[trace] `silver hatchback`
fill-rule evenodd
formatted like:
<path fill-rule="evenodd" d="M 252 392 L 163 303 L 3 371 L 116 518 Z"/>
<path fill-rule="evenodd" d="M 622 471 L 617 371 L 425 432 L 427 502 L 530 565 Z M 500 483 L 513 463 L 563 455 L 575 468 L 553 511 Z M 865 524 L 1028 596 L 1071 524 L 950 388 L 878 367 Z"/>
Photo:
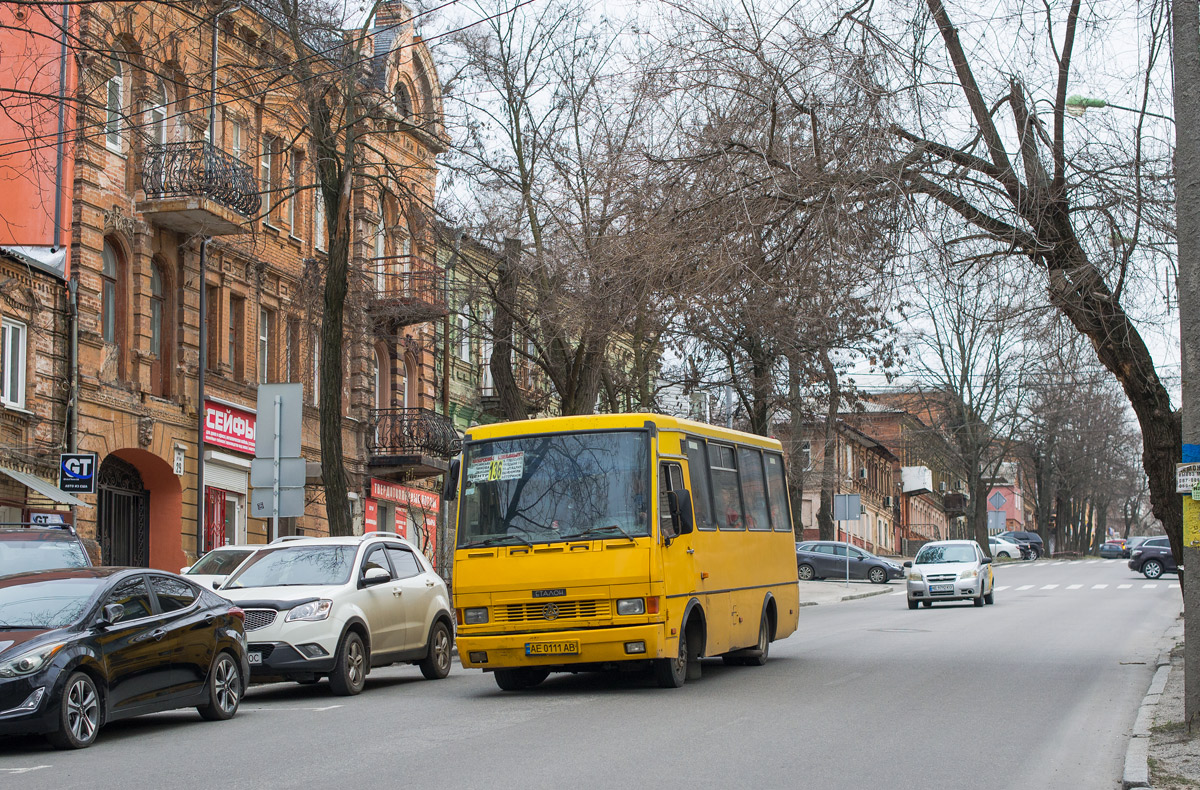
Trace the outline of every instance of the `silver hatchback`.
<path fill-rule="evenodd" d="M 952 540 L 926 543 L 911 562 L 904 562 L 908 607 L 915 610 L 920 603 L 929 608 L 937 601 L 955 601 L 972 600 L 976 607 L 994 603 L 994 582 L 991 558 L 986 557 L 974 541 Z"/>

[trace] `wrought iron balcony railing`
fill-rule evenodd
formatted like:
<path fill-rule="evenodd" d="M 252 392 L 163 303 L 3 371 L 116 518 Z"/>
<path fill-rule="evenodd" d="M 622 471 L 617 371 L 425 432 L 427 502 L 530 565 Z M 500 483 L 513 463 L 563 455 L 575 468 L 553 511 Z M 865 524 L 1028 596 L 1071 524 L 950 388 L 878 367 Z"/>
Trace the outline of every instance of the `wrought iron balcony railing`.
<path fill-rule="evenodd" d="M 176 142 L 147 145 L 141 170 L 141 186 L 149 199 L 184 197 L 203 197 L 208 198 L 248 218 L 256 215 L 261 205 L 261 198 L 253 172 L 249 166 L 207 142 Z"/>
<path fill-rule="evenodd" d="M 421 323 L 443 317 L 447 312 L 446 286 L 443 273 L 432 268 L 419 268 L 409 256 L 401 256 L 394 259 L 385 259 L 372 262 L 367 285 L 370 309 L 380 319 L 402 325 Z"/>
<path fill-rule="evenodd" d="M 369 417 L 368 451 L 374 456 L 397 456 L 423 454 L 444 458 L 452 457 L 461 450 L 462 442 L 449 419 L 431 410 L 423 408 L 393 408 L 372 410 Z"/>

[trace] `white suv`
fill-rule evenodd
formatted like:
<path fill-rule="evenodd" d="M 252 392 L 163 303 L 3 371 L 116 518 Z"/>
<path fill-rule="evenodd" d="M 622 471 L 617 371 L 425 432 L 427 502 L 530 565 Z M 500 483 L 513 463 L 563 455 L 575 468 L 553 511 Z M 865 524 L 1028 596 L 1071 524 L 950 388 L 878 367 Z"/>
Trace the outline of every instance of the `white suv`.
<path fill-rule="evenodd" d="M 327 675 L 334 694 L 351 695 L 361 692 L 370 668 L 401 662 L 417 663 L 426 679 L 443 679 L 450 670 L 453 628 L 447 587 L 420 552 L 398 535 L 372 532 L 363 537 L 290 539 L 273 543 L 254 554 L 219 588 L 219 593 L 244 609 L 247 650 L 252 679 L 284 678 L 310 684 Z"/>

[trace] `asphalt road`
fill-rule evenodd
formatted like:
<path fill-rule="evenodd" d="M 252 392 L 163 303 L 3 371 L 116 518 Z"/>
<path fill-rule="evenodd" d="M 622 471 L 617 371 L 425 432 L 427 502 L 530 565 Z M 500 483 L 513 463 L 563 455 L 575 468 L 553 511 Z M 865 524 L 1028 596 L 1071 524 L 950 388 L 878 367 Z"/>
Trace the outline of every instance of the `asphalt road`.
<path fill-rule="evenodd" d="M 1041 563 L 999 566 L 995 606 L 944 605 L 909 611 L 898 581 L 885 596 L 802 608 L 798 634 L 774 644 L 767 667 L 725 667 L 718 661 L 705 661 L 703 678 L 678 690 L 659 690 L 648 676 L 562 675 L 524 693 L 500 693 L 490 676 L 456 667 L 445 681 L 424 681 L 414 666 L 376 670 L 359 698 L 334 698 L 325 686 L 276 685 L 252 688 L 234 721 L 204 723 L 190 710 L 111 724 L 88 751 L 54 752 L 36 738 L 0 739 L 0 786 L 32 790 L 175 788 L 501 788 L 877 788 L 1050 788 L 1099 790 L 1118 787 L 1124 748 L 1163 634 L 1179 613 L 1182 599 L 1174 576 L 1150 586 L 1119 562 Z"/>

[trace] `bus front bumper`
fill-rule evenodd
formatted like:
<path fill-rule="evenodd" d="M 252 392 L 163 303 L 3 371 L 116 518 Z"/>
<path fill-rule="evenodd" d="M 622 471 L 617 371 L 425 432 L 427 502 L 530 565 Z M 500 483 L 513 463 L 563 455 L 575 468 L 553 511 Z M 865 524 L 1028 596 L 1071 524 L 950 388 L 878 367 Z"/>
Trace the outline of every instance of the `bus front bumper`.
<path fill-rule="evenodd" d="M 572 667 L 661 658 L 673 654 L 675 647 L 667 650 L 666 624 L 653 623 L 641 625 L 598 629 L 567 630 L 556 632 L 518 633 L 480 636 L 458 633 L 457 646 L 462 667 L 488 670 L 528 667 Z"/>

